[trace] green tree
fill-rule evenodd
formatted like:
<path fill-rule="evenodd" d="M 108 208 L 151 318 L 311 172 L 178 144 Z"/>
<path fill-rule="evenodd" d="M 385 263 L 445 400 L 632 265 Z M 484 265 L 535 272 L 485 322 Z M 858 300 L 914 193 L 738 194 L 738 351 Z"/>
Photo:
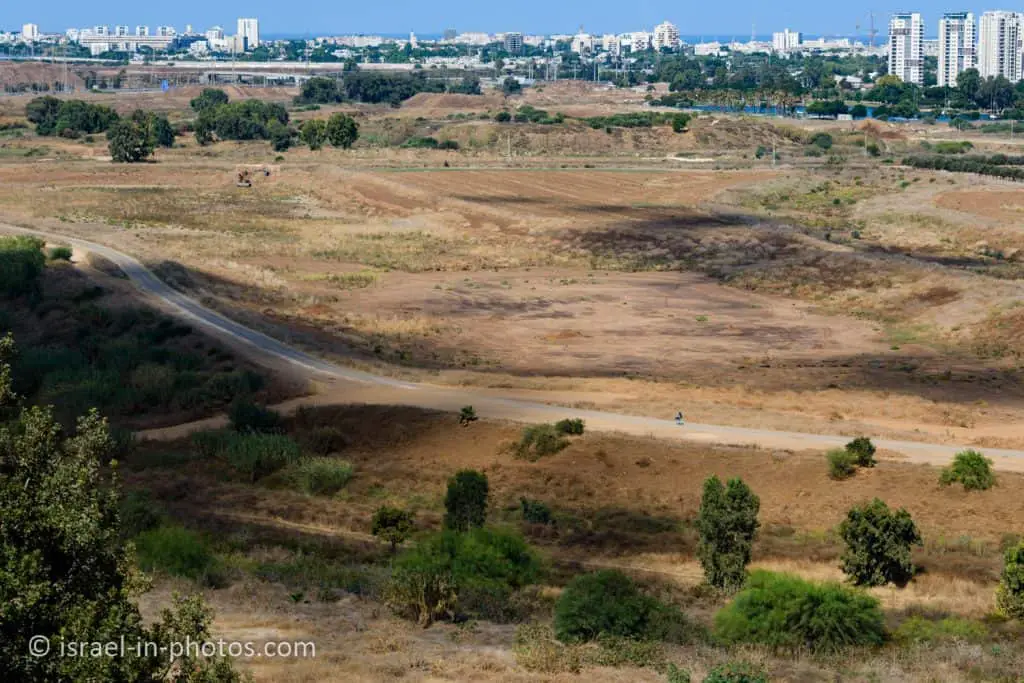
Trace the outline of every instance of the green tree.
<path fill-rule="evenodd" d="M 873 467 L 876 463 L 874 457 L 876 448 L 869 438 L 861 436 L 854 439 L 845 445 L 845 450 L 854 457 L 858 466 L 865 467 Z"/>
<path fill-rule="evenodd" d="M 957 89 L 969 102 L 975 102 L 982 82 L 979 72 L 976 68 L 970 68 L 962 71 L 957 75 L 956 84 Z"/>
<path fill-rule="evenodd" d="M 675 133 L 681 133 L 685 131 L 690 120 L 690 115 L 685 113 L 678 113 L 673 116 L 671 122 L 672 128 Z"/>
<path fill-rule="evenodd" d="M 320 150 L 326 137 L 326 123 L 322 120 L 311 119 L 304 122 L 301 127 L 300 132 L 300 136 L 304 143 L 308 145 L 311 150 Z"/>
<path fill-rule="evenodd" d="M 154 113 L 141 110 L 135 110 L 131 116 L 131 120 L 147 131 L 151 146 L 172 147 L 175 139 L 175 133 L 167 118 Z"/>
<path fill-rule="evenodd" d="M 904 509 L 893 511 L 881 500 L 876 498 L 871 502 L 852 508 L 839 528 L 839 535 L 847 545 L 841 559 L 841 568 L 854 584 L 860 586 L 879 586 L 891 583 L 900 586 L 905 585 L 914 575 L 915 567 L 911 559 L 911 546 L 922 544 L 921 536 L 909 513 Z"/>
<path fill-rule="evenodd" d="M 1024 540 L 1005 551 L 1004 566 L 996 596 L 997 608 L 1008 617 L 1024 621 Z"/>
<path fill-rule="evenodd" d="M 409 511 L 384 505 L 377 509 L 372 520 L 372 534 L 389 542 L 393 553 L 397 546 L 409 538 L 414 530 L 415 513 Z"/>
<path fill-rule="evenodd" d="M 697 552 L 708 583 L 715 587 L 732 591 L 738 590 L 746 580 L 746 566 L 750 563 L 752 544 L 758 528 L 759 499 L 740 478 L 730 479 L 725 487 L 716 475 L 705 480 L 697 522 L 700 538 Z"/>
<path fill-rule="evenodd" d="M 11 364 L 16 354 L 16 348 L 13 336 L 10 332 L 4 337 L 0 338 L 0 411 L 18 401 L 18 395 L 14 392 L 11 372 L 12 370 Z"/>
<path fill-rule="evenodd" d="M 61 100 L 52 96 L 36 97 L 26 104 L 26 117 L 29 122 L 36 124 L 36 134 L 44 136 L 54 135 Z"/>
<path fill-rule="evenodd" d="M 133 163 L 142 161 L 153 153 L 153 142 L 149 133 L 149 129 L 132 120 L 121 120 L 114 124 L 107 133 L 109 151 L 114 162 L 125 163 Z"/>
<path fill-rule="evenodd" d="M 502 91 L 506 96 L 518 94 L 522 91 L 522 87 L 519 81 L 515 77 L 509 76 L 502 81 Z"/>
<path fill-rule="evenodd" d="M 969 449 L 957 453 L 952 464 L 944 469 L 940 476 L 940 485 L 947 486 L 955 482 L 961 483 L 965 490 L 987 490 L 995 484 L 995 476 L 991 467 L 992 461 L 977 451 Z"/>
<path fill-rule="evenodd" d="M 358 124 L 352 117 L 340 112 L 331 115 L 326 126 L 326 137 L 332 146 L 348 149 L 353 145 L 358 138 Z"/>
<path fill-rule="evenodd" d="M 194 111 L 199 112 L 206 109 L 211 109 L 229 102 L 229 97 L 223 90 L 212 88 L 204 88 L 200 95 L 190 101 L 190 106 Z"/>
<path fill-rule="evenodd" d="M 0 677 L 10 681 L 162 681 L 169 670 L 181 671 L 180 681 L 239 681 L 225 660 L 197 660 L 188 653 L 173 661 L 167 645 L 190 638 L 198 642 L 208 638 L 211 616 L 198 598 L 177 599 L 154 626 L 145 627 L 135 601 L 145 586 L 134 573 L 132 549 L 121 539 L 119 513 L 119 497 L 115 463 L 107 465 L 114 445 L 105 420 L 94 411 L 79 420 L 74 436 L 64 439 L 50 409 L 34 407 L 23 410 L 19 418 L 0 430 L 0 606 Z M 130 649 L 120 657 L 60 657 L 59 642 L 114 642 L 123 637 L 129 643 L 152 641 L 164 647 L 154 656 L 141 656 Z M 39 657 L 30 656 L 29 638 L 40 635 L 50 640 L 50 654 Z"/>
<path fill-rule="evenodd" d="M 460 531 L 466 531 L 474 527 L 481 527 L 485 524 L 489 492 L 488 478 L 483 474 L 473 470 L 461 470 L 449 480 L 445 501 L 446 513 L 444 519 L 445 528 Z"/>
<path fill-rule="evenodd" d="M 300 94 L 294 98 L 295 104 L 325 104 L 341 102 L 344 97 L 337 80 L 327 77 L 314 77 L 305 81 L 301 87 Z"/>
<path fill-rule="evenodd" d="M 268 124 L 268 134 L 273 150 L 278 152 L 285 151 L 291 147 L 294 134 L 293 129 L 277 120 L 271 120 Z"/>

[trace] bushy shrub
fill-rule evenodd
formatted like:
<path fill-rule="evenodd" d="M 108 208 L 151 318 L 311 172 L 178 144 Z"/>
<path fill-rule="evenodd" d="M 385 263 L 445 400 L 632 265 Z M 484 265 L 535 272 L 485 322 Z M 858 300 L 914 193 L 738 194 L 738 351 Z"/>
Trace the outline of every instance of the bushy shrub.
<path fill-rule="evenodd" d="M 1001 613 L 1008 617 L 1024 621 L 1024 540 L 1007 550 L 1004 559 L 1004 567 L 1001 573 L 1000 583 L 997 592 L 997 606 Z"/>
<path fill-rule="evenodd" d="M 845 448 L 847 452 L 854 456 L 857 465 L 863 467 L 873 467 L 876 463 L 874 457 L 876 448 L 869 438 L 861 436 L 856 438 L 847 444 Z"/>
<path fill-rule="evenodd" d="M 672 116 L 671 125 L 674 133 L 684 133 L 691 118 L 689 114 L 685 113 L 677 113 Z"/>
<path fill-rule="evenodd" d="M 534 461 L 540 458 L 558 453 L 569 445 L 569 441 L 562 434 L 556 426 L 549 423 L 545 423 L 527 427 L 523 430 L 521 438 L 515 448 L 515 454 L 519 457 Z"/>
<path fill-rule="evenodd" d="M 439 143 L 435 138 L 427 136 L 428 137 L 414 136 L 406 140 L 401 146 L 404 148 L 415 148 L 434 149 L 438 148 Z"/>
<path fill-rule="evenodd" d="M 348 440 L 343 432 L 336 427 L 322 426 L 304 429 L 299 432 L 299 439 L 305 451 L 317 455 L 327 455 L 341 451 L 348 445 Z"/>
<path fill-rule="evenodd" d="M 829 469 L 829 475 L 832 479 L 839 480 L 846 479 L 854 475 L 856 460 L 855 456 L 847 450 L 838 448 L 830 450 L 826 455 Z"/>
<path fill-rule="evenodd" d="M 296 442 L 288 436 L 263 434 L 237 434 L 228 439 L 222 452 L 232 468 L 248 477 L 253 483 L 259 479 L 298 461 L 301 456 L 301 450 Z"/>
<path fill-rule="evenodd" d="M 327 457 L 309 457 L 300 460 L 289 468 L 289 478 L 293 485 L 301 491 L 309 495 L 332 495 L 343 489 L 353 475 L 353 466 L 348 462 Z"/>
<path fill-rule="evenodd" d="M 499 111 L 494 116 L 494 120 L 499 123 L 504 123 L 508 122 L 512 120 L 512 115 L 507 111 Z"/>
<path fill-rule="evenodd" d="M 120 508 L 121 528 L 122 536 L 127 539 L 133 538 L 139 534 L 159 527 L 163 521 L 164 517 L 163 511 L 157 502 L 153 500 L 148 491 L 142 490 L 126 492 L 122 499 Z"/>
<path fill-rule="evenodd" d="M 425 625 L 442 616 L 454 617 L 457 608 L 466 596 L 473 595 L 474 608 L 497 612 L 495 605 L 507 604 L 511 592 L 537 581 L 541 568 L 538 557 L 519 535 L 505 530 L 478 528 L 464 533 L 445 531 L 423 540 L 395 560 L 392 581 L 387 592 L 387 601 L 393 608 Z"/>
<path fill-rule="evenodd" d="M 763 667 L 744 661 L 731 661 L 712 668 L 704 679 L 702 683 L 769 683 L 769 676 Z"/>
<path fill-rule="evenodd" d="M 22 236 L 1 236 L 0 241 L 0 296 L 16 296 L 37 290 L 39 277 L 45 265 L 45 257 L 42 251 L 45 242 L 37 238 Z"/>
<path fill-rule="evenodd" d="M 194 532 L 179 526 L 164 526 L 140 533 L 135 540 L 135 544 L 139 566 L 147 572 L 159 571 L 174 576 L 183 577 L 210 584 L 216 583 L 216 557 L 203 537 Z"/>
<path fill-rule="evenodd" d="M 62 246 L 54 247 L 47 251 L 47 258 L 52 261 L 70 261 L 73 254 L 71 247 Z"/>
<path fill-rule="evenodd" d="M 261 434 L 275 434 L 283 431 L 282 421 L 280 415 L 274 411 L 263 406 L 258 405 L 247 399 L 242 399 L 234 401 L 229 409 L 228 416 L 232 429 L 240 433 Z"/>
<path fill-rule="evenodd" d="M 602 636 L 613 636 L 643 640 L 666 641 L 680 643 L 693 640 L 700 631 L 678 609 L 642 592 L 629 577 L 617 570 L 603 570 L 575 577 L 566 587 L 555 605 L 554 626 L 556 637 L 562 642 L 577 642 L 592 641 Z"/>
<path fill-rule="evenodd" d="M 464 426 L 476 421 L 479 419 L 473 406 L 468 405 L 461 408 L 459 419 L 460 424 Z"/>
<path fill-rule="evenodd" d="M 852 508 L 839 528 L 839 535 L 847 545 L 841 559 L 841 568 L 856 586 L 879 586 L 892 583 L 902 587 L 914 576 L 915 567 L 911 559 L 911 545 L 922 545 L 920 534 L 909 513 L 903 508 L 892 512 L 884 502 L 876 498 L 871 502 Z"/>
<path fill-rule="evenodd" d="M 912 616 L 900 624 L 893 633 L 893 639 L 898 643 L 906 645 L 919 644 L 929 644 L 947 642 L 981 642 L 987 638 L 988 630 L 983 623 L 958 617 L 948 617 L 937 620 L 932 620 L 917 616 Z"/>
<path fill-rule="evenodd" d="M 805 648 L 813 652 L 835 652 L 847 647 L 882 644 L 884 637 L 884 619 L 877 599 L 863 592 L 834 583 L 813 583 L 794 576 L 755 570 L 751 575 L 746 586 L 729 605 L 715 615 L 715 634 L 725 642 L 759 644 L 775 648 L 798 650 Z"/>
<path fill-rule="evenodd" d="M 708 584 L 726 590 L 736 590 L 743 585 L 746 578 L 746 566 L 750 561 L 752 545 L 758 526 L 759 499 L 740 478 L 730 479 L 726 487 L 715 475 L 705 481 L 697 523 L 700 539 L 697 552 Z"/>
<path fill-rule="evenodd" d="M 386 506 L 379 507 L 375 512 L 372 521 L 372 534 L 389 542 L 393 551 L 403 542 L 411 536 L 414 530 L 415 516 L 413 512 L 397 508 Z"/>
<path fill-rule="evenodd" d="M 952 464 L 944 469 L 940 476 L 940 485 L 947 486 L 955 482 L 961 483 L 965 490 L 987 490 L 995 484 L 995 476 L 991 467 L 992 461 L 977 451 L 969 449 L 957 453 Z"/>
<path fill-rule="evenodd" d="M 561 434 L 570 435 L 583 435 L 585 428 L 585 424 L 583 420 L 579 418 L 575 418 L 571 419 L 565 419 L 558 421 L 555 425 L 556 430 Z"/>
<path fill-rule="evenodd" d="M 444 528 L 459 531 L 466 531 L 474 527 L 481 527 L 485 524 L 489 492 L 489 484 L 486 476 L 473 470 L 461 470 L 449 480 L 445 501 Z"/>
<path fill-rule="evenodd" d="M 552 523 L 552 515 L 549 507 L 541 501 L 529 499 L 521 496 L 520 504 L 523 520 L 529 523 L 546 525 Z"/>
<path fill-rule="evenodd" d="M 819 132 L 812 135 L 809 140 L 809 144 L 817 147 L 823 150 L 827 150 L 831 148 L 833 144 L 833 139 L 831 135 L 825 132 Z"/>
<path fill-rule="evenodd" d="M 446 139 L 439 142 L 436 148 L 440 150 L 456 151 L 460 149 L 460 146 L 457 140 Z"/>

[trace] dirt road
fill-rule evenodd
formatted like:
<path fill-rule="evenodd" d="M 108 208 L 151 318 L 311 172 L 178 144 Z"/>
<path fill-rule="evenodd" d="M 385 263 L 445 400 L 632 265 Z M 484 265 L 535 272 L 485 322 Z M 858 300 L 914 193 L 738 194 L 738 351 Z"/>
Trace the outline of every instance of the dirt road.
<path fill-rule="evenodd" d="M 672 420 L 578 409 L 544 403 L 517 396 L 515 392 L 443 387 L 409 382 L 368 373 L 321 360 L 229 319 L 166 285 L 135 258 L 106 246 L 76 238 L 0 224 L 0 230 L 32 234 L 57 242 L 69 244 L 75 249 L 100 255 L 118 266 L 142 293 L 158 302 L 169 311 L 225 341 L 246 347 L 251 357 L 270 366 L 279 367 L 284 363 L 325 387 L 320 401 L 341 401 L 405 405 L 456 412 L 463 406 L 472 404 L 478 416 L 527 423 L 545 422 L 568 417 L 582 417 L 590 430 L 622 432 L 635 435 L 723 444 L 746 445 L 779 450 L 825 449 L 844 446 L 850 436 L 801 433 L 694 423 L 679 426 Z M 874 442 L 881 449 L 909 461 L 933 464 L 944 463 L 965 446 L 879 439 Z M 985 454 L 994 459 L 996 469 L 1024 471 L 1024 451 L 986 448 Z M 158 436 L 171 430 L 159 430 L 152 436 Z"/>

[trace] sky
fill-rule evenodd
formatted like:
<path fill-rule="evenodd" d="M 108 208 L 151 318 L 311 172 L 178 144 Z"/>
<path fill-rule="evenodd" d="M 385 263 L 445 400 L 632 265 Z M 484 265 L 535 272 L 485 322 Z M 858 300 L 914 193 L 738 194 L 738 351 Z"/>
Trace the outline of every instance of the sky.
<path fill-rule="evenodd" d="M 402 34 L 411 30 L 423 35 L 439 33 L 450 27 L 462 31 L 521 31 L 527 33 L 575 33 L 581 24 L 592 34 L 648 29 L 666 19 L 678 25 L 682 35 L 750 36 L 752 23 L 760 36 L 788 27 L 812 35 L 854 35 L 858 23 L 867 28 L 869 10 L 874 10 L 876 27 L 884 31 L 889 13 L 907 6 L 870 6 L 813 0 L 788 0 L 780 3 L 761 0 L 731 0 L 728 4 L 711 2 L 686 3 L 675 0 L 515 0 L 499 2 L 492 0 L 386 0 L 345 2 L 318 0 L 292 3 L 275 0 L 249 0 L 243 3 L 211 2 L 207 0 L 178 0 L 168 3 L 141 3 L 136 0 L 100 0 L 86 3 L 79 0 L 53 0 L 40 4 L 10 0 L 0 0 L 0 29 L 19 29 L 23 23 L 37 23 L 43 32 L 63 32 L 66 28 L 96 25 L 174 25 L 180 30 L 188 22 L 198 31 L 217 24 L 232 33 L 238 16 L 259 17 L 261 34 L 270 35 L 290 34 L 321 35 L 356 33 Z M 920 0 L 913 9 L 924 14 L 927 35 L 935 34 L 940 12 L 955 9 L 934 0 Z"/>

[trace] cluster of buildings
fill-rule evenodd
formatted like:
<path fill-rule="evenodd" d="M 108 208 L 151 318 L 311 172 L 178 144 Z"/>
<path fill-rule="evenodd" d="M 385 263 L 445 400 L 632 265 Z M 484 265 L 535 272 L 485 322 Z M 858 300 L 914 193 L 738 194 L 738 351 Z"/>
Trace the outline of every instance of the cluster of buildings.
<path fill-rule="evenodd" d="M 174 26 L 158 26 L 154 28 L 144 25 L 138 25 L 133 28 L 127 25 L 98 25 L 86 28 L 70 28 L 63 34 L 50 35 L 41 33 L 38 25 L 30 23 L 23 25 L 21 33 L 11 38 L 28 44 L 72 42 L 87 48 L 93 56 L 112 51 L 136 53 L 145 47 L 157 53 L 185 47 L 192 53 L 223 52 L 241 53 L 255 49 L 260 43 L 258 18 L 238 18 L 235 35 L 226 35 L 222 27 L 215 26 L 202 33 L 194 32 L 192 25 L 186 25 L 182 34 Z"/>
<path fill-rule="evenodd" d="M 939 86 L 952 86 L 956 84 L 958 75 L 968 69 L 977 69 L 982 78 L 1002 76 L 1012 82 L 1024 80 L 1024 13 L 1008 11 L 985 11 L 977 22 L 972 12 L 950 12 L 943 14 L 938 23 L 937 55 L 938 61 L 937 82 Z M 923 85 L 924 58 L 929 52 L 924 36 L 924 22 L 919 12 L 902 12 L 892 15 L 889 25 L 888 71 L 907 82 Z"/>

